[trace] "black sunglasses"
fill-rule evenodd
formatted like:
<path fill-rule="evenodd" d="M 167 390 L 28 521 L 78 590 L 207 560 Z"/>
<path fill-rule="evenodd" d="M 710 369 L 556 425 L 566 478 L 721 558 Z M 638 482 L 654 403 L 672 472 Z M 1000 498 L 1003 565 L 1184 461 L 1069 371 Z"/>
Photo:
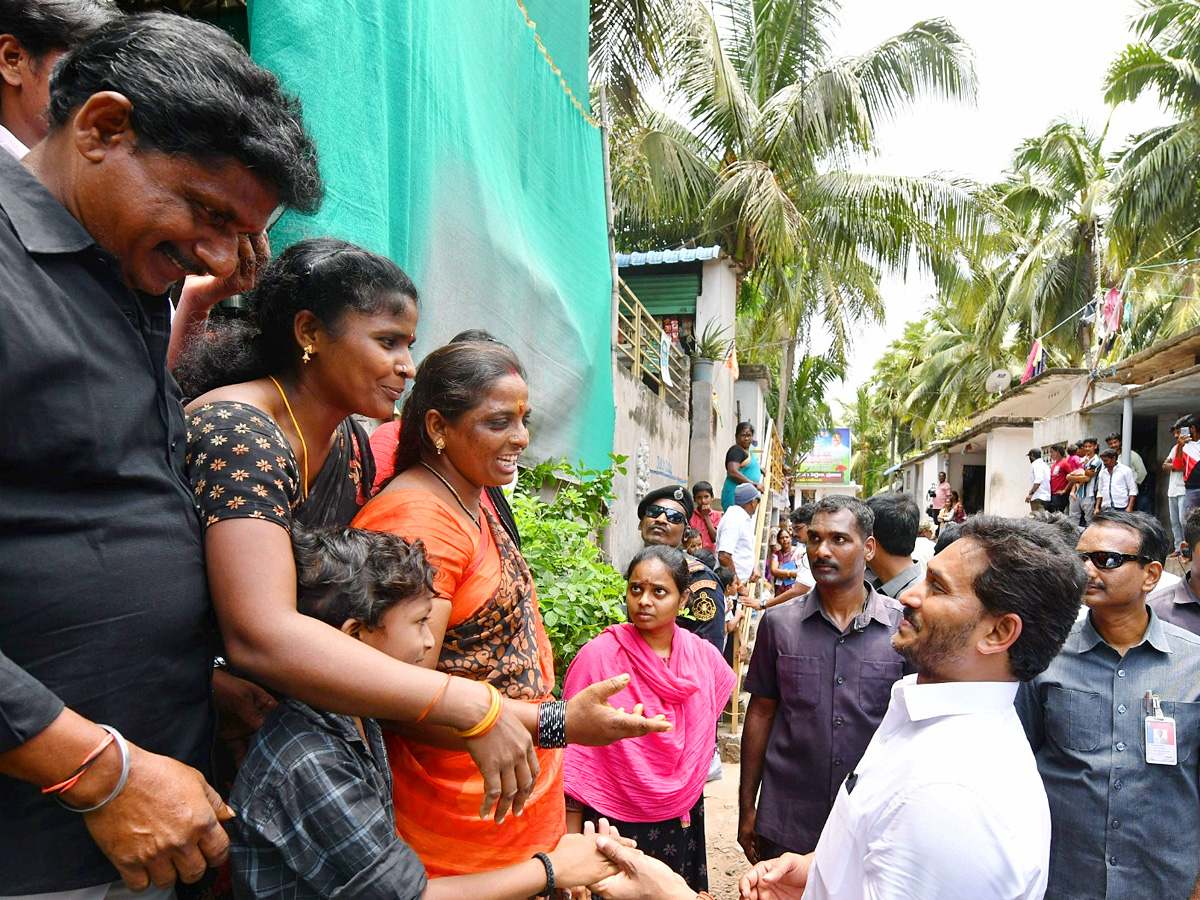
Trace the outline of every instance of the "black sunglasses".
<path fill-rule="evenodd" d="M 652 504 L 647 506 L 645 512 L 645 517 L 653 519 L 664 516 L 669 523 L 676 525 L 684 524 L 687 520 L 686 516 L 681 512 Z"/>
<path fill-rule="evenodd" d="M 1121 553 L 1114 551 L 1099 550 L 1089 552 L 1077 551 L 1080 560 L 1085 562 L 1090 560 L 1097 569 L 1112 570 L 1119 568 L 1127 562 L 1150 562 L 1152 558 L 1142 555 Z"/>

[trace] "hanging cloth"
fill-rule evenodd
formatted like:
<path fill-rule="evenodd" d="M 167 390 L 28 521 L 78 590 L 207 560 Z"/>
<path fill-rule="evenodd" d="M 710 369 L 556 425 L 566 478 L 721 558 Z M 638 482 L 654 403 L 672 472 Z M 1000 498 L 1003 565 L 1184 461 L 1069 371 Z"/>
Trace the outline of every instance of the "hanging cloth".
<path fill-rule="evenodd" d="M 1020 383 L 1024 383 L 1037 375 L 1041 374 L 1045 369 L 1045 355 L 1040 338 L 1033 342 Z"/>

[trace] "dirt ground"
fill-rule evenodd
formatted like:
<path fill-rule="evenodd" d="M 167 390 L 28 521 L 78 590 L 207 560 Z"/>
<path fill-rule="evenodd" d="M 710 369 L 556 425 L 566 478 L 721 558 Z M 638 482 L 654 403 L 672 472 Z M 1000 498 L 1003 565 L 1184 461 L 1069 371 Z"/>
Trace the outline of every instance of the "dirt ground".
<path fill-rule="evenodd" d="M 737 828 L 738 814 L 737 803 L 739 768 L 738 763 L 724 763 L 722 779 L 707 783 L 705 790 L 705 820 L 710 891 L 715 900 L 738 900 L 737 882 L 750 866 L 737 842 Z"/>

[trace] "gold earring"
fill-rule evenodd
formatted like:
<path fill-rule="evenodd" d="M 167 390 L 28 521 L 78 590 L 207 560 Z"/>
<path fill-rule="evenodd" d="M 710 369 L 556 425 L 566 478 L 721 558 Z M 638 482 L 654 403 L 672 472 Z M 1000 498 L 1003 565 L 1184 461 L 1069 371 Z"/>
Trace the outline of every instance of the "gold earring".
<path fill-rule="evenodd" d="M 434 442 L 437 454 L 441 455 L 445 447 L 445 443 L 443 439 L 439 437 Z"/>
<path fill-rule="evenodd" d="M 314 350 L 312 343 L 305 345 L 303 349 L 302 362 L 306 364 L 310 362 L 311 356 Z"/>

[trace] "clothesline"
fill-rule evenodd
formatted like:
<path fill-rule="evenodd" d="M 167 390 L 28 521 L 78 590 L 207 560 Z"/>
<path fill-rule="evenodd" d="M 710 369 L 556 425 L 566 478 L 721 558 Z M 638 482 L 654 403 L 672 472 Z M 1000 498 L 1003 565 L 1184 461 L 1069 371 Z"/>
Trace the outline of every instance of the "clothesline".
<path fill-rule="evenodd" d="M 1134 294 L 1147 296 L 1151 296 L 1163 299 L 1171 299 L 1194 300 L 1199 299 L 1194 295 L 1185 295 L 1165 294 L 1152 291 L 1147 291 L 1125 290 L 1123 294 Z"/>
<path fill-rule="evenodd" d="M 1126 271 L 1133 271 L 1145 269 L 1180 266 L 1200 262 L 1200 258 L 1193 258 L 1183 260 L 1153 264 L 1145 264 L 1131 267 Z"/>

